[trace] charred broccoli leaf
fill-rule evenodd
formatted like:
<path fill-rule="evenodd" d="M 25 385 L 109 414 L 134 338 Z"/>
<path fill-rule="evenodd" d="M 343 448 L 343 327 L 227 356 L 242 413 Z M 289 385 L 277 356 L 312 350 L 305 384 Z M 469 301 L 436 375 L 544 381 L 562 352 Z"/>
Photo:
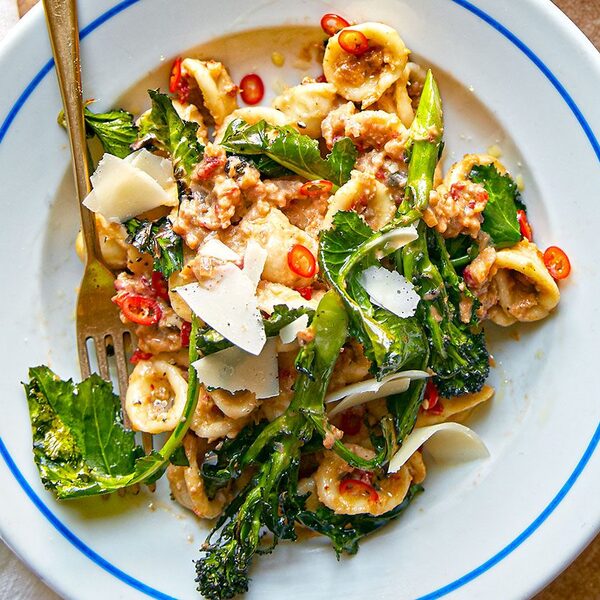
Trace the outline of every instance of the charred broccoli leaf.
<path fill-rule="evenodd" d="M 29 369 L 29 382 L 24 385 L 29 408 L 33 438 L 33 454 L 43 485 L 61 499 L 110 493 L 137 483 L 152 483 L 162 476 L 171 458 L 175 453 L 174 462 L 181 462 L 182 457 L 176 453 L 189 426 L 198 399 L 198 384 L 195 368 L 189 371 L 188 396 L 181 420 L 160 451 L 144 455 L 143 449 L 135 443 L 134 432 L 124 428 L 119 397 L 113 393 L 111 384 L 94 374 L 78 384 L 59 379 L 46 365 Z M 190 339 L 194 341 L 198 323 L 194 318 Z M 196 350 L 190 348 L 190 362 L 197 359 Z"/>
<path fill-rule="evenodd" d="M 439 234 L 420 223 L 418 239 L 403 248 L 400 254 L 401 267 L 406 277 L 413 282 L 422 299 L 417 315 L 425 327 L 430 347 L 429 365 L 436 373 L 434 381 L 440 393 L 446 397 L 476 392 L 482 388 L 489 373 L 489 357 L 483 332 L 479 331 L 476 314 L 477 302 L 453 267 L 443 239 Z M 470 304 L 469 323 L 461 320 L 460 304 L 462 300 Z"/>
<path fill-rule="evenodd" d="M 332 228 L 322 233 L 319 250 L 319 260 L 322 274 L 328 282 L 342 297 L 350 318 L 351 332 L 363 345 L 366 355 L 372 362 L 372 370 L 379 379 L 404 367 L 411 368 L 422 362 L 421 357 L 427 353 L 427 344 L 422 327 L 415 318 L 401 318 L 383 308 L 373 305 L 368 295 L 359 282 L 360 273 L 369 266 L 380 264 L 375 254 L 383 249 L 393 231 L 388 234 L 375 234 L 355 212 L 346 212 L 340 211 L 334 217 Z M 352 267 L 348 268 L 351 260 Z"/>
<path fill-rule="evenodd" d="M 103 113 L 94 113 L 86 106 L 84 110 L 84 117 L 87 138 L 97 137 L 105 152 L 123 159 L 132 152 L 131 146 L 138 138 L 138 129 L 134 122 L 134 118 L 132 114 L 126 111 L 118 109 Z M 61 110 L 57 120 L 60 125 L 66 128 L 65 112 Z"/>
<path fill-rule="evenodd" d="M 166 216 L 156 221 L 131 219 L 124 224 L 129 235 L 126 241 L 137 248 L 140 252 L 150 254 L 154 260 L 154 270 L 160 272 L 167 278 L 175 272 L 180 271 L 183 267 L 183 241 L 173 230 L 171 222 Z"/>
<path fill-rule="evenodd" d="M 240 119 L 234 119 L 228 126 L 220 143 L 226 150 L 235 154 L 255 156 L 259 170 L 274 172 L 273 161 L 288 170 L 310 180 L 319 179 L 326 179 L 333 182 L 335 186 L 342 186 L 349 178 L 357 157 L 357 151 L 350 138 L 343 138 L 335 143 L 330 154 L 326 158 L 322 158 L 318 142 L 288 126 L 281 127 L 272 125 L 263 120 L 251 125 Z"/>
<path fill-rule="evenodd" d="M 204 147 L 198 140 L 197 136 L 198 124 L 181 119 L 173 105 L 170 97 L 156 90 L 148 90 L 152 103 L 151 110 L 140 118 L 139 133 L 142 138 L 149 137 L 159 148 L 164 150 L 170 155 L 176 175 L 183 179 L 189 179 L 195 166 L 202 159 Z"/>
<path fill-rule="evenodd" d="M 522 206 L 518 189 L 516 184 L 508 174 L 502 175 L 498 172 L 494 164 L 474 166 L 470 172 L 469 177 L 473 182 L 482 184 L 488 194 L 489 198 L 483 213 L 482 230 L 489 234 L 495 247 L 500 248 L 514 245 L 521 240 L 521 234 L 517 216 L 517 208 Z"/>

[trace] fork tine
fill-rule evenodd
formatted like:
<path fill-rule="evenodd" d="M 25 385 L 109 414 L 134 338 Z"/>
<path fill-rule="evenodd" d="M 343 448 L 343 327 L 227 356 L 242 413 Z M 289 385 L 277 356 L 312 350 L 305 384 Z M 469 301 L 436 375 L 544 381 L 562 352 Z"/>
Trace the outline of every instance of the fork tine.
<path fill-rule="evenodd" d="M 78 356 L 82 378 L 83 379 L 87 379 L 90 375 L 90 365 L 87 347 L 87 339 L 84 335 L 77 331 L 77 344 Z"/>
<path fill-rule="evenodd" d="M 119 394 L 123 410 L 125 425 L 130 427 L 126 413 L 124 409 L 129 374 L 124 339 L 122 332 L 118 332 L 111 335 L 114 349 L 114 356 L 116 364 L 118 385 L 119 385 Z"/>
<path fill-rule="evenodd" d="M 112 335 L 115 359 L 117 370 L 117 377 L 119 385 L 119 394 L 121 399 L 123 418 L 124 423 L 127 428 L 131 428 L 131 424 L 128 417 L 125 407 L 126 392 L 128 385 L 129 371 L 126 353 L 126 343 L 125 336 L 130 336 L 127 332 Z M 153 448 L 153 440 L 152 435 L 146 432 L 142 432 L 142 442 L 144 450 L 147 454 L 151 452 Z"/>
<path fill-rule="evenodd" d="M 106 344 L 106 337 L 94 337 L 94 343 L 96 351 L 98 365 L 100 376 L 106 381 L 110 381 L 110 376 L 107 353 Z"/>

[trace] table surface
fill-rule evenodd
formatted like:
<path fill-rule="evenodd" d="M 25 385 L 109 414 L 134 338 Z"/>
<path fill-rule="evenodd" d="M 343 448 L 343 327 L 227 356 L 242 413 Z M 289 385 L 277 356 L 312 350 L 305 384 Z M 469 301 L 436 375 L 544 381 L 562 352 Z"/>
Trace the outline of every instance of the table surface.
<path fill-rule="evenodd" d="M 534 600 L 600 600 L 600 535 L 557 579 L 536 596 Z M 23 600 L 59 600 L 58 596 L 50 590 L 32 573 L 0 541 L 0 599 Z M 600 0 L 554 0 L 555 4 L 568 15 L 596 46 L 600 51 Z M 39 0 L 0 0 L 0 39 L 10 23 L 29 10 Z"/>

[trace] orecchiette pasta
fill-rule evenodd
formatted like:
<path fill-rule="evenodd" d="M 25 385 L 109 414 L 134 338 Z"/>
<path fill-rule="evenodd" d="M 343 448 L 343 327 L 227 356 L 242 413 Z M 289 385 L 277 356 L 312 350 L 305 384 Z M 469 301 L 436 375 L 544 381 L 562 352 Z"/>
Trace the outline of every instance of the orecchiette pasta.
<path fill-rule="evenodd" d="M 139 361 L 131 374 L 126 395 L 125 408 L 132 426 L 134 430 L 156 434 L 173 430 L 181 417 L 187 394 L 187 382 L 178 367 L 164 360 L 153 359 Z"/>
<path fill-rule="evenodd" d="M 303 84 L 289 88 L 273 100 L 273 106 L 285 114 L 291 123 L 302 133 L 314 138 L 321 137 L 321 121 L 339 104 L 340 100 L 336 93 L 335 85 L 328 83 L 303 83 Z"/>
<path fill-rule="evenodd" d="M 417 418 L 416 427 L 423 427 L 449 421 L 463 422 L 471 413 L 474 408 L 492 398 L 494 390 L 491 386 L 485 385 L 481 391 L 471 394 L 467 394 L 448 399 L 443 398 L 440 400 L 444 409 L 438 414 L 426 411 L 420 413 Z"/>
<path fill-rule="evenodd" d="M 189 467 L 170 465 L 167 470 L 167 476 L 173 496 L 183 506 L 191 510 L 200 518 L 213 519 L 220 515 L 225 505 L 230 499 L 230 494 L 225 490 L 218 490 L 214 498 L 209 499 L 206 493 L 203 479 L 200 473 L 200 465 L 208 448 L 207 441 L 197 437 L 189 432 L 184 439 L 183 444 Z"/>
<path fill-rule="evenodd" d="M 369 495 L 343 493 L 340 489 L 341 482 L 345 476 L 352 476 L 354 469 L 349 465 L 333 451 L 325 451 L 324 456 L 317 470 L 313 476 L 315 482 L 318 499 L 326 506 L 339 514 L 364 514 L 381 515 L 391 510 L 400 504 L 403 500 L 411 483 L 420 483 L 425 478 L 426 470 L 420 453 L 415 453 L 403 467 L 396 473 L 381 476 L 377 481 L 377 493 Z M 354 444 L 347 444 L 348 449 L 365 459 L 371 459 L 374 455 L 373 451 Z"/>
<path fill-rule="evenodd" d="M 127 265 L 127 255 L 129 246 L 125 241 L 127 237 L 127 233 L 123 225 L 119 223 L 107 221 L 101 214 L 95 214 L 96 228 L 101 254 L 104 261 L 111 269 L 118 270 L 124 269 Z M 83 236 L 80 231 L 77 236 L 75 245 L 78 256 L 84 263 L 86 256 Z"/>
<path fill-rule="evenodd" d="M 511 248 L 502 249 L 497 252 L 494 267 L 497 271 L 494 278 L 497 287 L 498 299 L 498 304 L 507 317 L 526 322 L 535 321 L 545 318 L 558 304 L 560 297 L 560 293 L 557 285 L 545 266 L 541 252 L 534 243 L 523 240 Z"/>
<path fill-rule="evenodd" d="M 356 56 L 343 50 L 339 43 L 339 33 L 332 37 L 328 42 L 325 52 L 323 64 L 324 73 L 328 81 L 334 85 L 338 94 L 350 101 L 360 103 L 364 109 L 376 102 L 402 75 L 409 52 L 399 35 L 393 28 L 379 23 L 368 22 L 352 26 L 352 29 L 360 32 L 369 40 L 369 49 L 363 54 Z"/>
<path fill-rule="evenodd" d="M 190 429 L 195 432 L 198 437 L 213 440 L 228 437 L 235 437 L 239 432 L 249 421 L 249 417 L 245 416 L 234 418 L 227 416 L 217 405 L 213 397 L 213 392 L 207 391 L 205 387 L 201 386 L 200 388 L 197 406 L 191 422 Z"/>
<path fill-rule="evenodd" d="M 237 108 L 236 94 L 237 90 L 224 66 L 218 61 L 204 61 L 187 58 L 181 62 L 182 73 L 191 76 L 196 82 L 202 94 L 204 103 L 214 120 L 217 126 L 221 125 L 227 115 Z"/>

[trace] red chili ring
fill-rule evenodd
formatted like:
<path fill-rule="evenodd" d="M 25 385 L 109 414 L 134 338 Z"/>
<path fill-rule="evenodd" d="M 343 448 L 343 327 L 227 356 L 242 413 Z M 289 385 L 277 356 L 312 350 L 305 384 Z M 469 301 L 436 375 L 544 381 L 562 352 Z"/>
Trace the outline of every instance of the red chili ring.
<path fill-rule="evenodd" d="M 352 494 L 356 494 L 365 492 L 369 494 L 369 502 L 376 502 L 379 500 L 379 496 L 376 490 L 369 484 L 363 481 L 356 479 L 343 479 L 339 485 L 339 490 L 341 494 L 351 493 Z"/>
<path fill-rule="evenodd" d="M 348 53 L 357 56 L 364 54 L 369 48 L 368 38 L 360 31 L 351 29 L 344 29 L 339 33 L 338 42 L 341 48 Z"/>
<path fill-rule="evenodd" d="M 162 311 L 160 306 L 156 300 L 145 296 L 126 294 L 120 297 L 118 295 L 113 301 L 119 306 L 124 316 L 130 321 L 137 324 L 147 326 L 153 325 L 158 323 L 162 316 Z"/>
<path fill-rule="evenodd" d="M 555 280 L 560 280 L 568 277 L 571 271 L 571 266 L 569 258 L 563 250 L 556 246 L 550 246 L 544 253 L 543 257 L 544 263 L 550 274 Z"/>
<path fill-rule="evenodd" d="M 339 32 L 342 29 L 349 26 L 349 22 L 342 17 L 336 14 L 332 13 L 325 13 L 321 19 L 320 24 L 323 30 L 327 35 L 332 36 Z"/>
<path fill-rule="evenodd" d="M 246 104 L 253 105 L 258 103 L 264 98 L 264 85 L 262 79 L 256 74 L 248 74 L 242 78 L 239 86 L 240 90 L 240 95 L 242 99 Z"/>
<path fill-rule="evenodd" d="M 526 239 L 531 242 L 533 239 L 533 234 L 531 226 L 529 222 L 526 214 L 524 210 L 520 209 L 521 210 L 517 210 L 517 219 L 519 224 L 521 235 Z"/>
<path fill-rule="evenodd" d="M 313 277 L 316 272 L 316 260 L 313 254 L 307 247 L 300 244 L 295 244 L 288 253 L 288 266 L 293 272 L 301 277 L 308 278 Z"/>
<path fill-rule="evenodd" d="M 305 183 L 300 187 L 299 192 L 301 194 L 310 197 L 314 197 L 319 196 L 322 194 L 328 193 L 332 190 L 333 186 L 332 182 L 328 180 L 321 179 L 319 180 L 315 180 L 309 181 Z"/>
<path fill-rule="evenodd" d="M 178 90 L 181 80 L 182 76 L 182 72 L 181 68 L 182 58 L 178 57 L 174 62 L 172 66 L 169 81 L 169 89 L 170 93 L 175 94 Z"/>

